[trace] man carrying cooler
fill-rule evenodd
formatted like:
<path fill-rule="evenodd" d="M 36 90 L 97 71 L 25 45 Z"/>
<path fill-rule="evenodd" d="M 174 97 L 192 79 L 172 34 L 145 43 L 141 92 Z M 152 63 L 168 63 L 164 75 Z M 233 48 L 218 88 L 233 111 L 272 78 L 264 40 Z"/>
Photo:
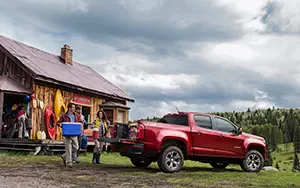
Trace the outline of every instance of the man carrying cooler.
<path fill-rule="evenodd" d="M 78 136 L 66 136 L 64 137 L 65 141 L 65 152 L 61 157 L 63 160 L 64 165 L 71 168 L 73 167 L 73 160 L 71 159 L 77 159 L 77 151 L 79 147 L 78 142 Z M 78 122 L 82 123 L 80 115 L 75 112 L 75 104 L 71 103 L 69 103 L 67 112 L 61 116 L 59 122 L 58 120 L 58 125 L 61 126 L 61 123 L 66 122 Z"/>

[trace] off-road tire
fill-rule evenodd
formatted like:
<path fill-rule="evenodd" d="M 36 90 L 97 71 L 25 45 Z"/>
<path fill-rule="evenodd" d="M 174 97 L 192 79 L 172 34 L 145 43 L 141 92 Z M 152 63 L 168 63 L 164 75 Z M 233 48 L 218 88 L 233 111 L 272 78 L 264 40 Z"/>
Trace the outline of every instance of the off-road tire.
<path fill-rule="evenodd" d="M 160 155 L 158 159 L 158 165 L 162 172 L 169 173 L 177 172 L 181 170 L 184 164 L 184 156 L 182 152 L 178 147 L 174 146 L 168 146 L 170 147 L 166 147 Z"/>
<path fill-rule="evenodd" d="M 262 155 L 259 151 L 255 150 L 250 150 L 247 154 L 244 160 L 243 160 L 241 164 L 241 168 L 246 172 L 258 172 L 263 168 L 264 164 L 264 159 Z"/>

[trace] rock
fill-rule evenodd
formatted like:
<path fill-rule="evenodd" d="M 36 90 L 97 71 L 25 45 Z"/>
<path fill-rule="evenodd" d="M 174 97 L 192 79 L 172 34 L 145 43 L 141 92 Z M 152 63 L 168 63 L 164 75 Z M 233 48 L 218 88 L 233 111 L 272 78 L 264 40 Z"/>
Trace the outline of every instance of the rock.
<path fill-rule="evenodd" d="M 270 171 L 279 172 L 279 170 L 271 166 L 266 166 L 261 169 L 264 171 Z"/>

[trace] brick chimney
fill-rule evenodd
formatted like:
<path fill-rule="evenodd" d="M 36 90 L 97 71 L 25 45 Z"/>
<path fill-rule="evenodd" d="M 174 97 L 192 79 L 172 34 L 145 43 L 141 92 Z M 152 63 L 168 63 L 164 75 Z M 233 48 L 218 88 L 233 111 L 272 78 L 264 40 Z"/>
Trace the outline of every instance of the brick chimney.
<path fill-rule="evenodd" d="M 72 55 L 73 51 L 70 47 L 70 46 L 66 44 L 62 47 L 64 48 L 61 48 L 61 58 L 64 59 L 65 64 L 69 64 L 72 65 Z"/>

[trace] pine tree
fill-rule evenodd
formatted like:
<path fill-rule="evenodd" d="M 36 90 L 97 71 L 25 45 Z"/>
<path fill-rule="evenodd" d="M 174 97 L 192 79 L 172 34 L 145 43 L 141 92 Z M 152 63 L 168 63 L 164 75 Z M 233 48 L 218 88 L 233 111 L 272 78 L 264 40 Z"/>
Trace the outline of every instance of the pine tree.
<path fill-rule="evenodd" d="M 271 123 L 272 113 L 271 109 L 269 108 L 268 108 L 266 113 L 266 117 L 267 121 L 266 123 Z"/>
<path fill-rule="evenodd" d="M 246 125 L 245 121 L 246 122 L 244 118 L 244 112 L 243 112 L 241 113 L 240 114 L 240 121 L 245 123 Z"/>
<path fill-rule="evenodd" d="M 295 117 L 295 114 L 293 109 L 290 109 L 290 112 L 289 117 L 290 115 L 288 126 L 288 131 L 290 134 L 290 142 L 293 142 L 294 140 L 294 133 L 296 126 L 297 125 L 298 125 L 297 121 Z"/>
<path fill-rule="evenodd" d="M 235 123 L 235 120 L 233 114 L 231 115 L 229 120 L 234 123 Z"/>
<path fill-rule="evenodd" d="M 299 171 L 299 161 L 296 151 L 295 154 L 293 166 L 293 171 Z"/>
<path fill-rule="evenodd" d="M 294 149 L 296 153 L 299 153 L 300 151 L 300 127 L 298 126 L 296 126 L 294 134 L 294 140 L 293 145 L 294 143 Z"/>
<path fill-rule="evenodd" d="M 292 139 L 290 133 L 290 128 L 289 128 L 291 123 L 290 116 L 287 112 L 285 113 L 284 124 L 283 126 L 284 128 L 285 142 L 287 143 L 291 142 Z"/>
<path fill-rule="evenodd" d="M 281 129 L 279 129 L 279 144 L 285 143 L 284 142 L 284 137 L 283 133 Z"/>
<path fill-rule="evenodd" d="M 278 118 L 279 116 L 277 112 L 273 112 L 271 118 L 271 122 L 269 122 L 273 125 L 278 125 Z"/>
<path fill-rule="evenodd" d="M 273 165 L 273 161 L 272 152 L 273 151 L 269 150 L 267 152 L 267 160 L 265 162 L 265 166 L 272 166 Z"/>
<path fill-rule="evenodd" d="M 279 121 L 279 129 L 283 130 L 283 124 L 281 118 Z"/>
<path fill-rule="evenodd" d="M 275 151 L 279 142 L 280 137 L 279 139 L 278 134 L 279 136 L 278 131 L 279 133 L 277 126 L 274 126 L 274 124 L 271 128 L 271 138 L 272 142 L 271 140 L 272 146 L 272 151 Z"/>

